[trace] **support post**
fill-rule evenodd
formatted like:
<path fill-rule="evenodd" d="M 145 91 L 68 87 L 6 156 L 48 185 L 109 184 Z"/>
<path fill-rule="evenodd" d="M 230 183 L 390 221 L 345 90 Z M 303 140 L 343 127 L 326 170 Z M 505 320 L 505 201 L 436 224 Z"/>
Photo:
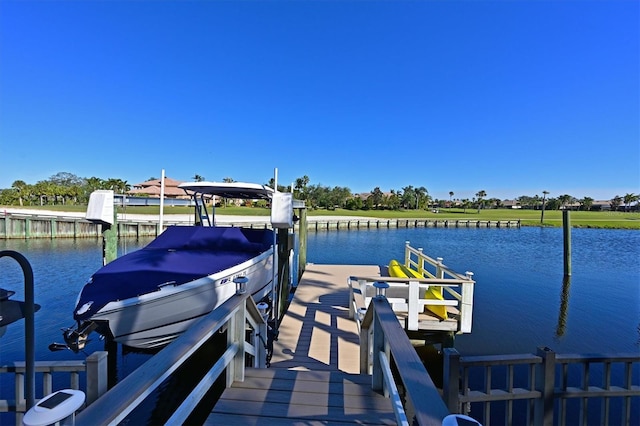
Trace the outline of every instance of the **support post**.
<path fill-rule="evenodd" d="M 86 372 L 87 406 L 96 400 L 108 390 L 108 353 L 105 351 L 98 351 L 91 354 L 86 360 Z"/>
<path fill-rule="evenodd" d="M 448 410 L 452 413 L 460 413 L 459 395 L 460 391 L 460 354 L 455 348 L 444 348 L 443 352 L 444 356 L 443 375 L 443 398 Z"/>
<path fill-rule="evenodd" d="M 473 310 L 473 296 L 474 292 L 473 273 L 468 271 L 466 273 L 466 276 L 471 282 L 461 284 L 461 292 L 459 328 L 462 333 L 470 333 L 472 328 Z"/>
<path fill-rule="evenodd" d="M 418 321 L 419 311 L 422 306 L 419 302 L 419 283 L 416 281 L 409 281 L 408 288 L 408 304 L 407 327 L 408 331 L 417 331 L 419 327 L 418 326 Z"/>
<path fill-rule="evenodd" d="M 571 276 L 571 227 L 570 214 L 569 210 L 564 209 L 563 212 L 563 236 L 564 258 L 564 276 Z"/>
<path fill-rule="evenodd" d="M 423 254 L 424 249 L 420 247 L 419 249 L 418 247 L 418 257 L 417 261 L 418 265 L 418 273 L 422 276 L 424 276 L 425 268 L 425 261 L 424 252 Z M 405 266 L 409 267 L 409 264 Z"/>
<path fill-rule="evenodd" d="M 436 260 L 437 261 L 436 268 L 436 278 L 441 279 L 445 278 L 444 277 L 443 262 L 443 258 L 441 257 L 437 257 Z"/>
<path fill-rule="evenodd" d="M 164 230 L 164 205 L 165 183 L 165 169 L 161 169 L 161 190 L 160 199 L 159 218 L 157 234 L 161 234 Z"/>
<path fill-rule="evenodd" d="M 307 258 L 307 243 L 308 227 L 307 212 L 306 208 L 300 208 L 298 211 L 299 216 L 298 239 L 299 246 L 298 247 L 298 275 L 297 282 L 301 279 L 302 275 L 306 268 Z"/>
<path fill-rule="evenodd" d="M 24 309 L 25 331 L 25 361 L 26 383 L 26 411 L 30 409 L 35 403 L 35 308 L 34 283 L 33 270 L 27 259 L 21 254 L 17 252 L 9 250 L 0 251 L 0 257 L 9 256 L 18 262 L 23 272 L 24 280 L 24 292 L 25 302 Z M 15 401 L 18 404 L 22 401 Z"/>
<path fill-rule="evenodd" d="M 536 388 L 541 394 L 540 398 L 535 401 L 534 408 L 534 419 L 533 424 L 548 426 L 553 425 L 554 388 L 555 359 L 556 355 L 549 347 L 538 348 L 536 355 L 542 357 L 542 363 L 536 371 L 535 384 L 536 382 Z"/>
<path fill-rule="evenodd" d="M 278 252 L 277 254 L 278 264 L 276 265 L 278 273 L 277 292 L 278 292 L 277 303 L 273 303 L 279 319 L 284 313 L 289 292 L 289 280 L 290 274 L 289 265 L 290 253 L 292 246 L 292 240 L 287 228 L 276 228 L 278 244 L 277 247 Z"/>
<path fill-rule="evenodd" d="M 228 323 L 227 336 L 227 347 L 231 347 L 234 343 L 240 346 L 234 356 L 233 361 L 230 362 L 226 370 L 227 375 L 226 382 L 226 388 L 230 387 L 234 381 L 244 381 L 244 355 L 246 312 L 246 298 L 245 301 L 232 316 Z"/>
<path fill-rule="evenodd" d="M 384 387 L 384 377 L 380 361 L 379 353 L 385 350 L 385 337 L 377 314 L 374 311 L 373 330 L 372 355 L 372 389 L 376 391 L 382 391 Z"/>
<path fill-rule="evenodd" d="M 409 265 L 410 255 L 410 241 L 405 241 L 405 256 L 403 264 L 407 266 Z"/>
<path fill-rule="evenodd" d="M 117 258 L 117 213 L 114 208 L 114 215 L 113 224 L 102 223 L 102 227 L 103 247 L 103 266 L 110 262 Z"/>

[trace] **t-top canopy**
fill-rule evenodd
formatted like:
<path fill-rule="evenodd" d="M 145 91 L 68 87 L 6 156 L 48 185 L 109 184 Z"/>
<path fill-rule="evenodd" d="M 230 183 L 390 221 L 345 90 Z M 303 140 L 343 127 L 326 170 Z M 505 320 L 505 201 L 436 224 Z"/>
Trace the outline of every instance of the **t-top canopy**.
<path fill-rule="evenodd" d="M 226 198 L 243 199 L 270 199 L 275 190 L 265 185 L 241 182 L 187 182 L 178 185 L 179 188 L 199 194 L 203 194 L 214 195 Z"/>

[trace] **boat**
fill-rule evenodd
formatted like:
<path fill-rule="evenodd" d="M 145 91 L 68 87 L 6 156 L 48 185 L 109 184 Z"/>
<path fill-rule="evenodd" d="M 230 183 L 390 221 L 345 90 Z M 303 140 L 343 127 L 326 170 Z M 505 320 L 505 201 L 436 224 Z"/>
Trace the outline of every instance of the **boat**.
<path fill-rule="evenodd" d="M 389 275 L 393 277 L 425 279 L 425 277 L 417 271 L 414 270 L 408 267 L 394 259 L 389 262 L 388 269 Z M 426 299 L 444 300 L 442 288 L 441 286 L 432 286 L 430 285 L 426 291 L 424 297 Z M 426 305 L 425 308 L 442 320 L 448 319 L 446 306 L 440 305 Z"/>
<path fill-rule="evenodd" d="M 226 198 L 273 199 L 274 190 L 264 185 L 237 182 L 229 183 L 195 182 L 179 185 L 194 199 L 196 226 L 169 226 L 155 239 L 143 248 L 117 258 L 95 272 L 81 290 L 73 312 L 76 326 L 62 331 L 66 346 L 75 352 L 82 349 L 93 331 L 127 347 L 139 349 L 154 349 L 164 347 L 195 322 L 212 311 L 238 292 L 249 292 L 256 301 L 267 301 L 277 280 L 274 273 L 274 231 L 270 229 L 254 229 L 215 225 L 215 217 L 209 217 L 206 201 L 215 195 Z"/>

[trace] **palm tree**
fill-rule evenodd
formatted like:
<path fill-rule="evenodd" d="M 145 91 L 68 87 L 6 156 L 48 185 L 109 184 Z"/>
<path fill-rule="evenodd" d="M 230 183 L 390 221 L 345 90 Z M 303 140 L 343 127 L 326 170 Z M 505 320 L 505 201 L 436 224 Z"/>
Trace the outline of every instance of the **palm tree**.
<path fill-rule="evenodd" d="M 545 203 L 546 197 L 549 193 L 549 191 L 544 190 L 542 191 L 543 195 L 542 203 L 541 218 L 540 223 L 542 224 L 544 219 Z"/>
<path fill-rule="evenodd" d="M 28 186 L 24 181 L 20 180 L 17 180 L 12 183 L 12 187 L 18 194 L 19 202 L 19 204 L 22 208 L 23 204 L 23 198 L 26 194 L 25 193 Z"/>
<path fill-rule="evenodd" d="M 583 209 L 589 211 L 593 205 L 594 199 L 590 197 L 584 197 L 581 201 L 580 199 L 580 203 Z"/>
<path fill-rule="evenodd" d="M 307 187 L 309 183 L 309 177 L 305 175 L 304 176 L 295 180 L 295 185 L 294 189 L 298 192 L 298 197 L 303 200 L 307 199 Z"/>
<path fill-rule="evenodd" d="M 49 201 L 50 197 L 54 195 L 53 184 L 49 181 L 38 181 L 33 187 L 33 193 L 40 199 L 39 203 L 41 206 L 45 204 L 45 200 Z"/>
<path fill-rule="evenodd" d="M 131 189 L 131 185 L 128 182 L 118 178 L 110 178 L 105 182 L 105 186 L 109 189 L 114 191 L 114 193 L 119 194 L 123 194 Z"/>
<path fill-rule="evenodd" d="M 398 196 L 400 199 L 403 208 L 411 208 L 415 200 L 417 206 L 417 200 L 415 191 L 412 185 L 403 188 L 402 191 L 398 191 Z"/>
<path fill-rule="evenodd" d="M 421 200 L 424 200 L 424 204 L 426 204 L 427 209 L 429 206 L 429 201 L 430 197 L 428 191 L 425 187 L 421 186 L 421 187 L 415 189 L 416 197 L 416 209 L 419 209 L 421 204 Z"/>
<path fill-rule="evenodd" d="M 201 182 L 205 180 L 206 179 L 202 176 L 198 174 L 195 174 L 192 179 L 197 182 Z"/>
<path fill-rule="evenodd" d="M 383 198 L 383 194 L 379 187 L 375 187 L 371 192 L 371 196 L 368 198 L 371 198 L 374 208 L 380 208 L 378 207 L 382 204 Z"/>
<path fill-rule="evenodd" d="M 452 202 L 452 198 L 454 194 L 454 192 L 453 191 L 449 191 L 450 203 L 449 207 L 451 208 L 453 206 Z"/>
<path fill-rule="evenodd" d="M 566 206 L 571 200 L 572 198 L 573 197 L 567 194 L 563 194 L 558 197 L 558 199 L 560 202 L 563 208 L 566 208 Z"/>
<path fill-rule="evenodd" d="M 478 214 L 484 202 L 483 198 L 486 197 L 487 194 L 485 190 L 481 190 L 475 194 L 478 199 Z"/>
<path fill-rule="evenodd" d="M 630 205 L 634 202 L 639 200 L 640 199 L 640 195 L 638 195 L 631 193 L 626 193 L 623 198 L 625 206 L 625 211 L 630 211 Z"/>
<path fill-rule="evenodd" d="M 622 203 L 623 201 L 621 196 L 617 195 L 612 199 L 610 201 L 610 207 L 612 211 L 617 211 L 619 207 Z"/>
<path fill-rule="evenodd" d="M 104 182 L 103 179 L 96 177 L 91 177 L 87 179 L 86 178 L 86 182 L 85 186 L 88 193 L 90 193 L 96 190 L 100 189 L 104 186 Z"/>
<path fill-rule="evenodd" d="M 463 199 L 462 201 L 462 205 L 464 209 L 464 213 L 466 213 L 467 208 L 470 207 L 471 203 L 469 199 Z"/>

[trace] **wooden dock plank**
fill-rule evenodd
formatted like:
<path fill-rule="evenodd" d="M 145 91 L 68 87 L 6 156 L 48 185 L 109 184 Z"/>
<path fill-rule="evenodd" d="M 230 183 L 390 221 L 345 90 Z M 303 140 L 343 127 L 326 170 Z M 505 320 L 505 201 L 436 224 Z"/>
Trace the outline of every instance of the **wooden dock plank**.
<path fill-rule="evenodd" d="M 221 425 L 230 426 L 315 426 L 322 426 L 326 425 L 335 426 L 351 426 L 355 423 L 354 421 L 324 420 L 304 419 L 276 417 L 257 416 L 237 414 L 222 414 L 216 413 L 211 415 L 203 425 L 208 426 L 217 426 Z M 361 422 L 360 424 L 365 424 Z"/>
<path fill-rule="evenodd" d="M 273 368 L 296 368 L 304 370 L 323 369 L 334 369 L 359 374 L 359 337 L 356 323 L 349 318 L 349 289 L 347 283 L 348 277 L 352 275 L 372 276 L 380 274 L 380 267 L 373 265 L 317 265 L 311 264 L 307 267 L 288 310 L 281 323 L 278 341 L 274 342 L 274 349 L 271 364 Z"/>
<path fill-rule="evenodd" d="M 250 413 L 261 418 L 278 419 L 295 419 L 308 421 L 343 422 L 357 422 L 363 424 L 395 424 L 395 419 L 390 409 L 390 403 L 385 397 L 372 391 L 369 384 L 362 384 L 362 379 L 340 372 L 320 372 L 290 371 L 294 375 L 281 376 L 275 375 L 271 377 L 259 373 L 260 370 L 248 369 L 244 382 L 234 383 L 233 387 L 225 391 L 206 424 L 215 424 L 216 416 L 238 413 L 246 415 Z M 252 375 L 257 372 L 257 376 Z"/>
<path fill-rule="evenodd" d="M 223 393 L 205 424 L 280 425 L 331 425 L 364 424 L 391 425 L 396 423 L 390 400 L 371 390 L 371 377 L 359 374 L 359 336 L 356 322 L 349 318 L 349 291 L 347 280 L 350 275 L 379 275 L 379 267 L 371 265 L 310 265 L 306 269 L 289 307 L 279 327 L 278 340 L 274 342 L 274 350 L 270 369 L 247 369 L 244 382 L 236 382 Z"/>

